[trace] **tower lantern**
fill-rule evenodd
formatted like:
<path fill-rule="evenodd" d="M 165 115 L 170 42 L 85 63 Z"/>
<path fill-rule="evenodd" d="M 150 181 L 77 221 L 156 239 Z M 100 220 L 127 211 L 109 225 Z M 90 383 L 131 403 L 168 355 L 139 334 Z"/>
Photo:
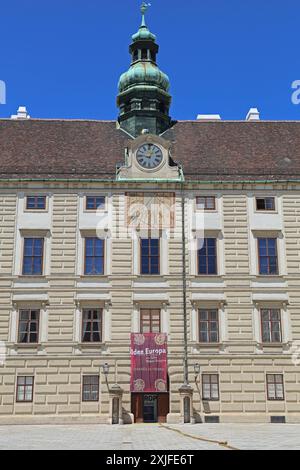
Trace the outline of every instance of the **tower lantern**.
<path fill-rule="evenodd" d="M 149 5 L 144 2 L 141 7 L 142 17 L 141 25 L 137 33 L 132 36 L 132 43 L 129 48 L 131 56 L 131 64 L 129 70 L 121 75 L 119 82 L 119 93 L 117 99 L 117 104 L 120 110 L 118 119 L 121 127 L 135 137 L 141 134 L 144 129 L 148 129 L 150 133 L 159 135 L 169 128 L 171 123 L 171 119 L 169 113 L 171 102 L 171 97 L 169 93 L 170 84 L 168 76 L 159 69 L 156 62 L 159 49 L 155 35 L 151 33 L 146 24 L 145 15 Z"/>

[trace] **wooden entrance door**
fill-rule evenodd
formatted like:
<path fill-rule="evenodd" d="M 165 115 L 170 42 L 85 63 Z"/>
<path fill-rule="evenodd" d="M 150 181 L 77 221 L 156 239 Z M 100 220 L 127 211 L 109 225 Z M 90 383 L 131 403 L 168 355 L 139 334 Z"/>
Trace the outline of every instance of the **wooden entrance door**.
<path fill-rule="evenodd" d="M 167 414 L 169 413 L 169 393 L 158 394 L 158 422 L 161 423 L 165 423 L 167 418 Z"/>
<path fill-rule="evenodd" d="M 157 411 L 156 422 L 165 423 L 167 415 L 169 412 L 169 393 L 155 394 L 146 394 L 132 393 L 131 398 L 131 410 L 134 415 L 135 419 L 135 423 L 144 423 L 144 395 L 155 395 L 157 399 Z"/>

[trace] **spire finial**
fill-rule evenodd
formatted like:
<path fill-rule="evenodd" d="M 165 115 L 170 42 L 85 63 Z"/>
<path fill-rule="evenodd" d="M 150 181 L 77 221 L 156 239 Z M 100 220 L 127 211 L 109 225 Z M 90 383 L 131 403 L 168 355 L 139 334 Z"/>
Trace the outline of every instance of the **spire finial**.
<path fill-rule="evenodd" d="M 151 3 L 149 3 L 143 2 L 141 6 L 142 19 L 142 23 L 141 26 L 144 27 L 146 26 L 145 18 L 145 14 L 150 6 L 151 6 Z"/>

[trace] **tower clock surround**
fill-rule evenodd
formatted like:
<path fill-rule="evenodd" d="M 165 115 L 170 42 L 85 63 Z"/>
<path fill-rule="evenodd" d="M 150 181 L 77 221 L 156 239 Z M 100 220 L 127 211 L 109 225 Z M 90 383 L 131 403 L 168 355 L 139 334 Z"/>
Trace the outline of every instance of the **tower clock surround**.
<path fill-rule="evenodd" d="M 171 152 L 171 142 L 159 136 L 152 134 L 144 134 L 134 139 L 129 140 L 126 152 L 127 156 L 123 165 L 117 169 L 116 180 L 128 181 L 137 180 L 159 180 L 182 181 L 183 175 L 181 168 L 176 162 L 172 161 Z"/>

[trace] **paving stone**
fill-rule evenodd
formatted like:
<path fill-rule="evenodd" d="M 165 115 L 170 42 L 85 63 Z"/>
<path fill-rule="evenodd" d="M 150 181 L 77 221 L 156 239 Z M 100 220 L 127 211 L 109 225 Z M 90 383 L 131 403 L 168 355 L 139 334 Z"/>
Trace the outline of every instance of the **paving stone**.
<path fill-rule="evenodd" d="M 226 441 L 232 446 L 239 449 L 262 449 L 266 450 L 283 449 L 294 449 L 300 450 L 300 425 L 262 424 L 208 424 L 186 425 L 173 425 L 166 428 L 156 425 L 139 425 L 118 426 L 100 425 L 68 425 L 0 426 L 0 450 L 8 449 L 15 450 L 23 449 L 30 450 L 44 449 L 49 450 L 74 450 L 78 449 L 97 450 L 151 450 L 155 451 L 166 450 L 226 450 L 216 443 L 211 443 L 200 440 L 198 438 L 210 439 L 220 441 Z M 197 440 L 181 434 L 174 430 L 195 436 Z"/>

